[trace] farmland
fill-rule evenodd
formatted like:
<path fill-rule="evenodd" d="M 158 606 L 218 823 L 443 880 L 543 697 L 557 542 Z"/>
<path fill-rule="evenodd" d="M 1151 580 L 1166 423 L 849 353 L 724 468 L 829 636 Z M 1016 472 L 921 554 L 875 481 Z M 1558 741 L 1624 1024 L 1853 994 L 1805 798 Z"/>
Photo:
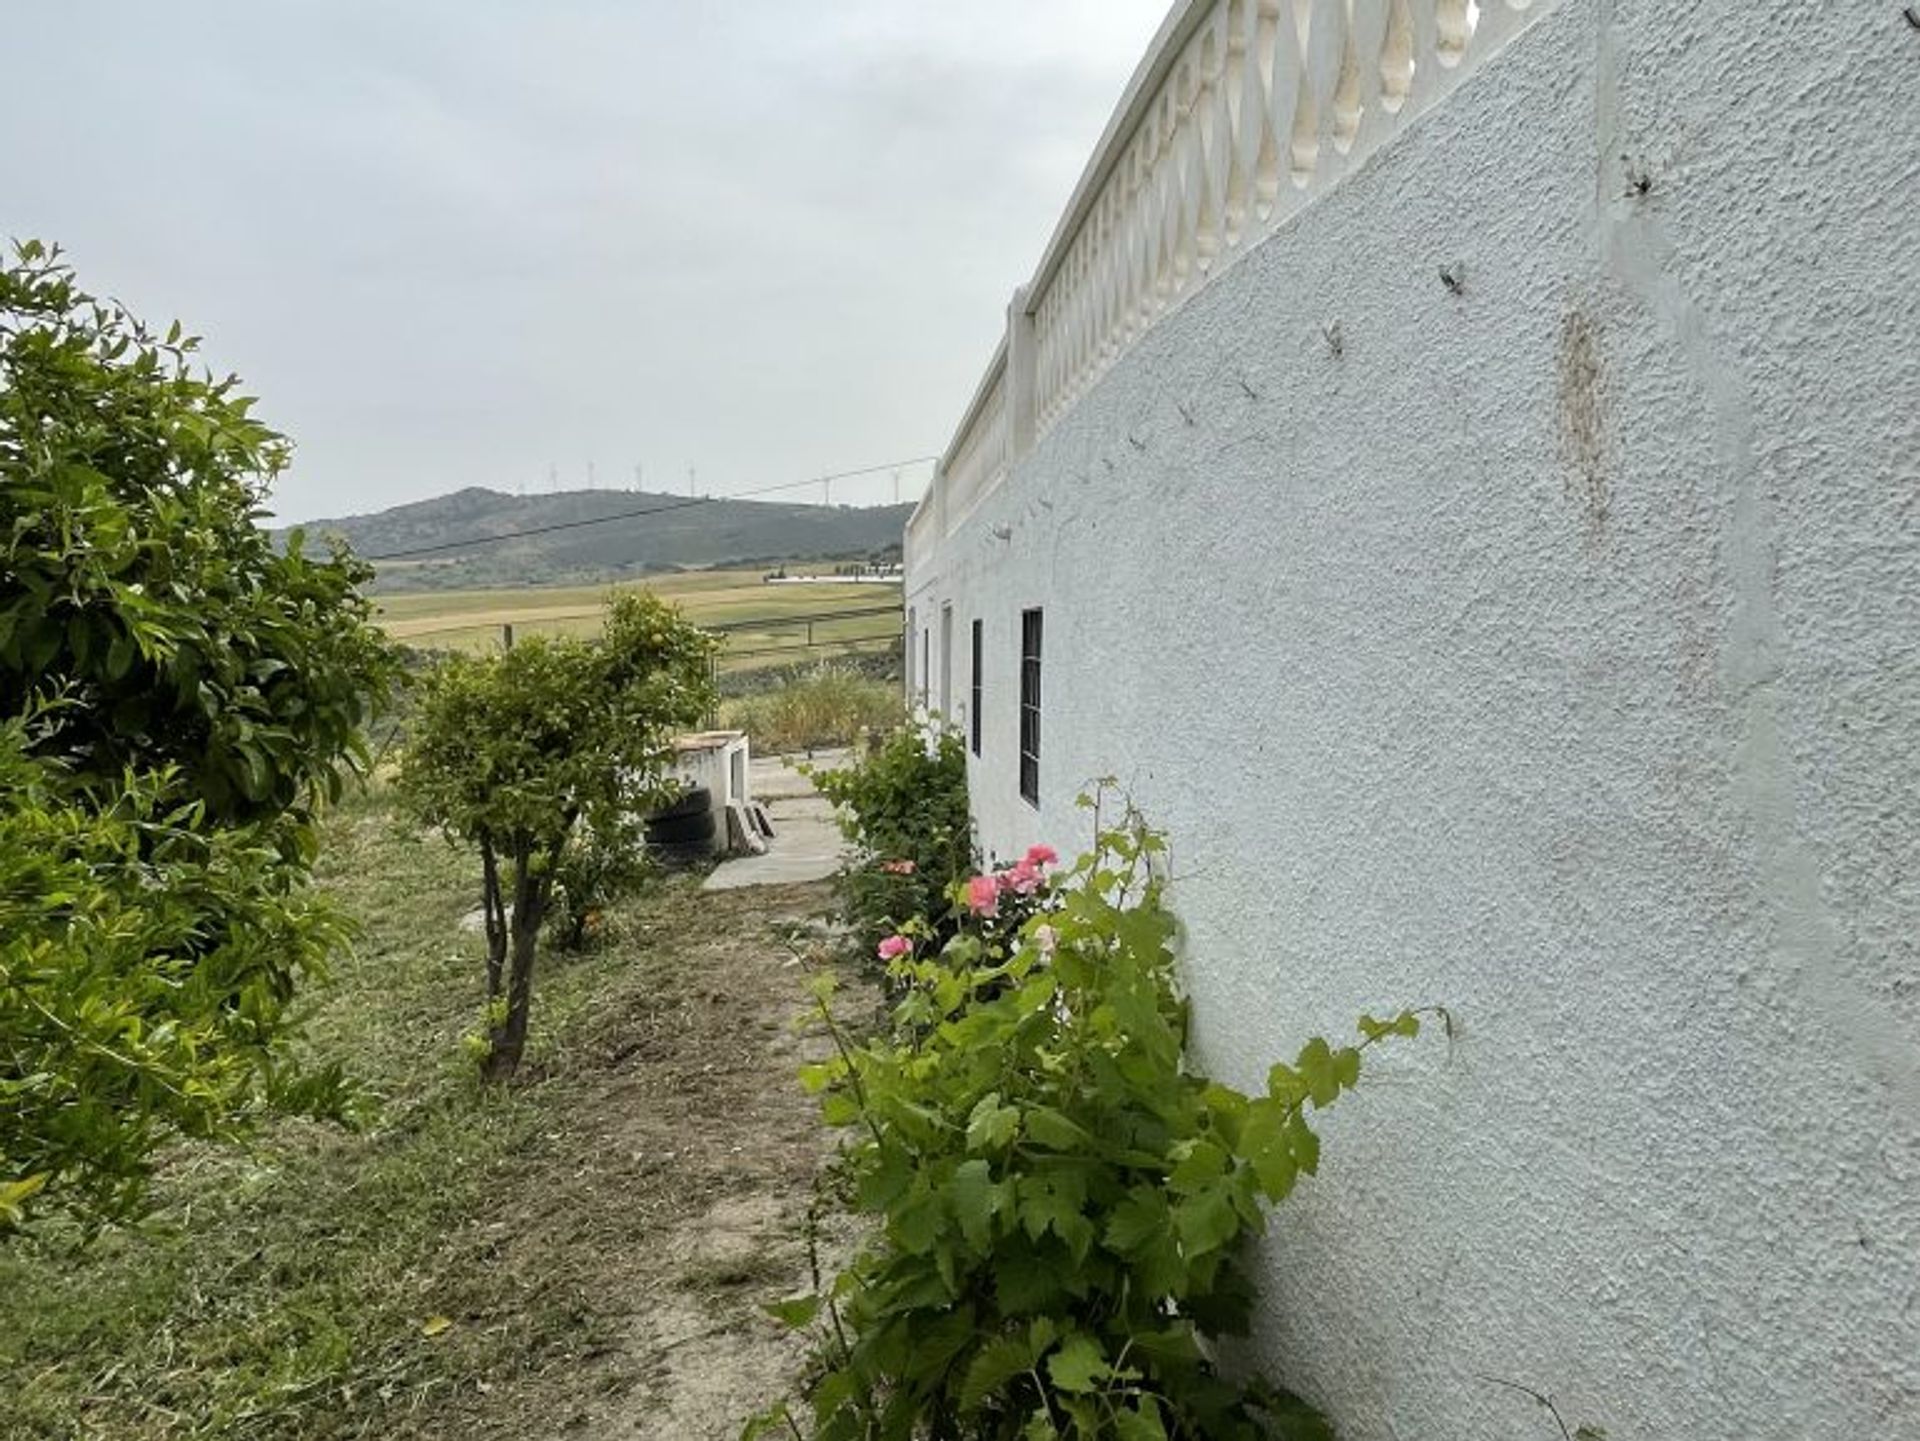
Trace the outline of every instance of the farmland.
<path fill-rule="evenodd" d="M 684 572 L 614 587 L 601 585 L 487 589 L 390 595 L 380 598 L 379 622 L 393 638 L 425 649 L 484 651 L 501 646 L 504 626 L 512 625 L 516 638 L 536 634 L 588 635 L 598 632 L 606 595 L 613 589 L 645 588 L 678 605 L 699 625 L 729 627 L 725 670 L 752 669 L 846 653 L 876 653 L 884 650 L 900 636 L 899 591 L 896 585 L 854 582 L 795 585 L 767 585 L 761 568 Z"/>

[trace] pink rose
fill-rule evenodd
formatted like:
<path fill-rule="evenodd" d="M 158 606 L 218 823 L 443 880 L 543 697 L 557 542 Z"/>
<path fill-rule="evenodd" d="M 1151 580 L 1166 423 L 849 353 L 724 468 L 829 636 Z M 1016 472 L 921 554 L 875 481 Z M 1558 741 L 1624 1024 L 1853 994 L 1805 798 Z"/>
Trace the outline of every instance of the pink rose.
<path fill-rule="evenodd" d="M 1033 894 L 1041 884 L 1042 878 L 1036 866 L 1023 859 L 999 875 L 999 883 L 1003 889 L 1025 896 Z"/>
<path fill-rule="evenodd" d="M 992 876 L 974 876 L 967 882 L 967 903 L 970 910 L 977 916 L 991 916 L 998 913 L 998 884 Z"/>
<path fill-rule="evenodd" d="M 877 954 L 882 961 L 891 961 L 910 954 L 913 949 L 913 942 L 905 935 L 895 934 L 882 940 L 877 947 Z"/>
<path fill-rule="evenodd" d="M 913 875 L 916 870 L 915 862 L 909 859 L 903 860 L 894 860 L 882 862 L 880 868 L 885 873 L 900 875 Z"/>
<path fill-rule="evenodd" d="M 1057 864 L 1059 857 L 1054 848 L 1043 843 L 1034 845 L 1027 851 L 1025 859 L 1028 865 L 1036 868 Z"/>

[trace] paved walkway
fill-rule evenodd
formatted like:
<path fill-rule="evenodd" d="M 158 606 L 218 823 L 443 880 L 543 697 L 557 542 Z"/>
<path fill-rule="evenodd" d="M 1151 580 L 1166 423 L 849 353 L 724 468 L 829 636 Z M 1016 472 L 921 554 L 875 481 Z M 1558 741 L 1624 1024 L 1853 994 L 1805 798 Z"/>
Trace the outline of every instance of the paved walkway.
<path fill-rule="evenodd" d="M 827 801 L 817 793 L 811 781 L 793 768 L 793 761 L 805 758 L 754 757 L 750 763 L 749 789 L 754 799 L 766 806 L 775 832 L 766 854 L 727 859 L 709 874 L 702 889 L 724 890 L 750 886 L 787 884 L 819 880 L 832 875 L 840 865 L 844 842 Z M 846 752 L 817 752 L 812 763 L 827 768 L 845 761 Z"/>

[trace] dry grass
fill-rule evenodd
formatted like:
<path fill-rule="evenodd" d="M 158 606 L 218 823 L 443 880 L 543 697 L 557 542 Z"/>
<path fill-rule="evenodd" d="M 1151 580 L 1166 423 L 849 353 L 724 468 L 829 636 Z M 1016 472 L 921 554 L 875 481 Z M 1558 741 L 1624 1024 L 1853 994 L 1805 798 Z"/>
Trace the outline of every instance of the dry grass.
<path fill-rule="evenodd" d="M 794 1354 L 757 1305 L 804 1282 L 799 1220 L 827 1142 L 791 1075 L 810 1044 L 786 1024 L 801 1002 L 799 975 L 779 937 L 826 906 L 814 887 L 700 893 L 690 877 L 664 883 L 615 914 L 601 949 L 547 967 L 536 994 L 537 1043 L 523 1084 L 492 1092 L 475 1085 L 458 1040 L 476 1018 L 479 946 L 455 925 L 475 891 L 469 864 L 438 841 L 401 826 L 377 797 L 337 815 L 325 861 L 329 885 L 368 925 L 360 950 L 313 1005 L 312 1036 L 384 1096 L 381 1121 L 364 1135 L 291 1122 L 273 1127 L 246 1153 L 182 1148 L 161 1184 L 162 1211 L 143 1233 L 115 1233 L 83 1253 L 50 1238 L 0 1253 L 0 1434 L 10 1438 L 296 1438 L 724 1437 L 786 1381 Z"/>
<path fill-rule="evenodd" d="M 590 635 L 598 632 L 609 586 L 568 586 L 394 595 L 380 599 L 380 622 L 393 637 L 437 649 L 487 650 L 500 645 L 502 625 L 513 624 L 517 635 L 544 634 Z M 901 593 L 896 586 L 868 584 L 767 585 L 760 570 L 728 570 L 662 576 L 616 588 L 645 588 L 676 604 L 696 623 L 744 625 L 729 637 L 729 650 L 736 654 L 804 643 L 808 632 L 791 625 L 753 626 L 753 622 L 898 605 Z M 898 635 L 901 623 L 896 615 L 868 615 L 815 623 L 812 640 L 865 647 Z M 737 664 L 769 665 L 767 656 L 744 656 Z"/>

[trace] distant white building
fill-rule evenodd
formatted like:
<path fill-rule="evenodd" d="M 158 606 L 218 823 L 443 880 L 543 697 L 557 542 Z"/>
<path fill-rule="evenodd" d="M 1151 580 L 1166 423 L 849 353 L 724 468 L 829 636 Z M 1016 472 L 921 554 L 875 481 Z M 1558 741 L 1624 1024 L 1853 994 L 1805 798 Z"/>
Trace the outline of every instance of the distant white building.
<path fill-rule="evenodd" d="M 1244 1086 L 1311 1033 L 1348 1031 L 1360 1010 L 1443 1002 L 1464 1034 L 1395 1049 L 1328 1121 L 1322 1175 L 1284 1208 L 1268 1241 L 1258 1353 L 1358 1440 L 1554 1436 L 1534 1402 L 1483 1377 L 1529 1385 L 1618 1441 L 1920 1437 L 1920 35 L 1891 1 L 1756 6 L 1731 0 L 1197 0 L 1175 6 L 1086 171 L 906 536 L 910 687 L 966 731 L 980 839 L 995 854 L 1085 839 L 1074 796 L 1092 776 L 1116 774 L 1171 841 L 1201 1063 Z"/>

